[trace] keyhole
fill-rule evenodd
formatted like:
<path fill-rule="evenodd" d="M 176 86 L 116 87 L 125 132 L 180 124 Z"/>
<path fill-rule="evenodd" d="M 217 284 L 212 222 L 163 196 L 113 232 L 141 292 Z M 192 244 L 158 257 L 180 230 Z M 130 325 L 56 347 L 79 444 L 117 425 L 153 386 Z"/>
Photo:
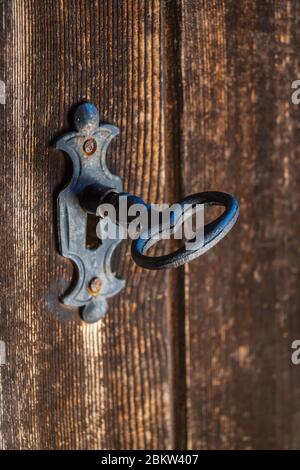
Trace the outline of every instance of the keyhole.
<path fill-rule="evenodd" d="M 86 240 L 86 248 L 91 250 L 95 250 L 96 249 L 102 244 L 101 240 L 97 237 L 96 230 L 97 225 L 99 221 L 99 217 L 95 215 L 91 214 L 87 214 L 87 219 Z"/>

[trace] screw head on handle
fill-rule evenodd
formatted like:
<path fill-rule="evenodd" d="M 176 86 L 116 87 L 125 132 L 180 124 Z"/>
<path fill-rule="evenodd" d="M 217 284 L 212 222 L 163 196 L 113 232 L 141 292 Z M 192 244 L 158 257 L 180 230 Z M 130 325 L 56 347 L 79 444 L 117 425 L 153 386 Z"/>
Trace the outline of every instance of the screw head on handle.
<path fill-rule="evenodd" d="M 101 291 L 102 285 L 101 279 L 98 277 L 94 277 L 89 283 L 87 290 L 88 290 L 89 294 L 95 297 L 99 295 Z"/>
<path fill-rule="evenodd" d="M 86 140 L 83 146 L 84 154 L 85 152 L 86 157 L 89 157 L 94 154 L 97 148 L 97 143 L 95 139 L 94 138 L 90 138 Z"/>

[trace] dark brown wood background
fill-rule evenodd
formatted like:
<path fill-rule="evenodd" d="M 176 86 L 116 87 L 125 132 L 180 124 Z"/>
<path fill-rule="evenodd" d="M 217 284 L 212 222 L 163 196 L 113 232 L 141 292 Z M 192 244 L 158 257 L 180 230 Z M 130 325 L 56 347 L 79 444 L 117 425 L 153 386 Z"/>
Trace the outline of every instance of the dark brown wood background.
<path fill-rule="evenodd" d="M 131 449 L 180 448 L 199 449 L 300 448 L 300 367 L 291 365 L 291 342 L 300 338 L 300 171 L 300 108 L 291 103 L 291 82 L 300 78 L 300 3 L 296 0 L 89 0 L 1 0 L 0 5 L 0 79 L 6 83 L 6 105 L 0 105 L 1 135 L 0 338 L 7 346 L 7 364 L 0 367 L 0 441 L 2 449 Z M 50 147 L 57 133 L 70 128 L 70 108 L 83 99 L 92 100 L 100 109 L 103 120 L 120 126 L 121 134 L 109 151 L 110 169 L 123 177 L 126 189 L 153 202 L 173 201 L 183 195 L 204 190 L 223 190 L 236 194 L 242 210 L 237 225 L 227 238 L 206 255 L 183 268 L 163 273 L 148 272 L 135 266 L 125 243 L 115 260 L 118 273 L 126 279 L 127 288 L 110 302 L 109 312 L 100 324 L 85 325 L 58 303 L 58 296 L 70 285 L 74 267 L 57 253 L 55 196 L 72 171 L 66 156 Z"/>

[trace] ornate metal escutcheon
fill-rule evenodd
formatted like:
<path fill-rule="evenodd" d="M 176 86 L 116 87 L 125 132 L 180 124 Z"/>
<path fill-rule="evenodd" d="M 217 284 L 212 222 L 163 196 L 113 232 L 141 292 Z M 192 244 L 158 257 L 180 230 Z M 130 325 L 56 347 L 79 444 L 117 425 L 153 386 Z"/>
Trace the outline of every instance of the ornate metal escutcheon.
<path fill-rule="evenodd" d="M 97 108 L 90 103 L 83 103 L 78 107 L 74 117 L 76 132 L 67 133 L 56 142 L 56 148 L 65 151 L 70 157 L 73 164 L 73 176 L 67 187 L 59 194 L 58 201 L 59 232 L 60 250 L 62 255 L 70 259 L 75 263 L 78 273 L 78 278 L 73 290 L 63 298 L 63 303 L 70 306 L 82 308 L 82 317 L 87 323 L 92 323 L 102 318 L 107 309 L 107 298 L 114 296 L 125 286 L 125 281 L 117 278 L 111 270 L 111 258 L 114 250 L 122 239 L 114 240 L 105 239 L 97 249 L 90 249 L 86 247 L 87 214 L 81 207 L 78 198 L 79 193 L 83 191 L 85 187 L 93 182 L 114 188 L 118 191 L 122 191 L 122 180 L 110 172 L 106 164 L 106 153 L 111 140 L 119 133 L 119 129 L 111 124 L 99 125 L 99 114 Z"/>

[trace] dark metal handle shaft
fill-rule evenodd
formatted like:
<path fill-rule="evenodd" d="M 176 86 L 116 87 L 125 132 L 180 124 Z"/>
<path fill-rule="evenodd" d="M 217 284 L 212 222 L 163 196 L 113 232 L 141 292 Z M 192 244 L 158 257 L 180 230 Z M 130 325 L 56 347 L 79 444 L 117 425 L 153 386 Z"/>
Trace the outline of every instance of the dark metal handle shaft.
<path fill-rule="evenodd" d="M 148 236 L 140 237 L 132 242 L 131 253 L 134 260 L 138 265 L 147 269 L 163 269 L 177 267 L 202 255 L 220 241 L 231 229 L 234 225 L 237 219 L 239 211 L 238 202 L 232 195 L 222 192 L 203 192 L 188 196 L 176 204 L 182 207 L 182 211 L 177 214 L 172 222 L 173 227 L 181 219 L 184 212 L 184 206 L 189 205 L 195 207 L 198 205 L 222 205 L 225 209 L 223 213 L 215 220 L 204 226 L 204 239 L 202 244 L 193 249 L 188 249 L 184 246 L 173 252 L 162 256 L 148 256 L 145 254 L 150 247 L 162 238 L 165 231 L 170 229 L 165 227 L 160 220 L 156 226 L 152 226 Z M 87 186 L 79 196 L 81 206 L 89 213 L 96 214 L 99 205 L 101 213 L 101 204 L 112 204 L 116 210 L 117 216 L 116 223 L 120 224 L 124 223 L 119 212 L 119 204 L 122 197 L 126 197 L 128 211 L 132 205 L 139 204 L 145 205 L 150 212 L 150 206 L 145 204 L 145 202 L 140 198 L 127 193 L 119 193 L 114 189 L 102 186 Z M 133 217 L 126 220 L 129 222 L 135 218 Z"/>

